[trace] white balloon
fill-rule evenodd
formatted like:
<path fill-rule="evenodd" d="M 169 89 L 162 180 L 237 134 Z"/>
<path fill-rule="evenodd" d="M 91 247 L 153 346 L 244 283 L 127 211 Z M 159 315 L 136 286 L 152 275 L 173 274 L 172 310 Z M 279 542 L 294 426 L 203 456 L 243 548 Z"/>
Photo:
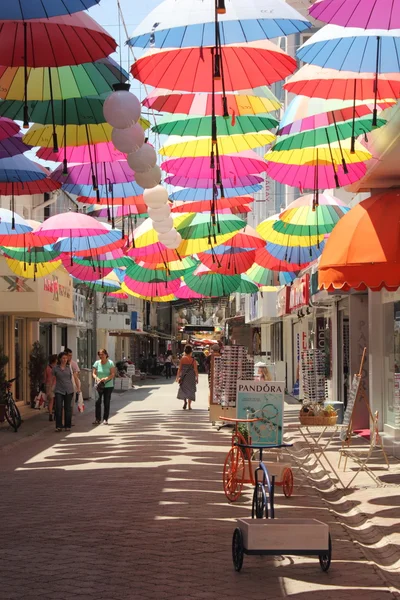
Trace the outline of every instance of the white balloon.
<path fill-rule="evenodd" d="M 106 121 L 113 127 L 117 129 L 125 129 L 130 127 L 135 124 L 139 120 L 141 113 L 141 104 L 137 97 L 133 94 L 127 91 L 116 91 L 111 94 L 106 99 L 103 106 L 103 113 Z"/>
<path fill-rule="evenodd" d="M 133 153 L 128 154 L 127 161 L 130 167 L 136 172 L 146 172 L 152 169 L 156 165 L 157 159 L 157 155 L 155 150 L 149 143 L 145 143 L 140 149 Z"/>
<path fill-rule="evenodd" d="M 173 221 L 172 217 L 169 217 L 160 222 L 153 222 L 153 229 L 158 233 L 168 233 L 173 227 Z"/>
<path fill-rule="evenodd" d="M 127 129 L 113 129 L 111 138 L 115 148 L 121 152 L 128 154 L 136 151 L 143 145 L 145 137 L 144 131 L 140 124 L 135 124 Z"/>
<path fill-rule="evenodd" d="M 144 173 L 135 172 L 135 180 L 138 185 L 144 188 L 153 188 L 160 184 L 161 178 L 162 176 L 160 167 L 156 164 L 151 170 Z"/>
<path fill-rule="evenodd" d="M 148 214 L 151 219 L 155 222 L 159 222 L 163 221 L 169 217 L 171 212 L 171 207 L 167 204 L 165 204 L 159 208 L 148 208 Z"/>
<path fill-rule="evenodd" d="M 176 231 L 176 235 L 174 239 L 170 242 L 161 242 L 169 249 L 177 249 L 180 245 L 182 242 L 182 238 L 180 234 L 180 233 L 175 230 Z"/>
<path fill-rule="evenodd" d="M 166 189 L 162 185 L 158 185 L 150 189 L 145 189 L 143 195 L 144 201 L 146 205 L 150 208 L 159 208 L 168 202 L 168 193 Z"/>
<path fill-rule="evenodd" d="M 175 241 L 178 234 L 178 233 L 174 227 L 173 229 L 172 229 L 166 233 L 159 233 L 159 241 L 165 245 L 167 244 Z"/>

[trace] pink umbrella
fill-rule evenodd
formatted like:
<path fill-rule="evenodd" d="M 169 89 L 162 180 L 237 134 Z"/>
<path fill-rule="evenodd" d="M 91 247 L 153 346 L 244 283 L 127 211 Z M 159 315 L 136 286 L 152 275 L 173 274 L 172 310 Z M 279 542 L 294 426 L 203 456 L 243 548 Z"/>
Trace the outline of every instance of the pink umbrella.
<path fill-rule="evenodd" d="M 148 297 L 161 297 L 173 294 L 179 289 L 181 282 L 180 278 L 169 281 L 143 282 L 137 281 L 125 275 L 124 284 L 126 288 L 137 294 Z"/>
<path fill-rule="evenodd" d="M 387 30 L 400 28 L 400 0 L 390 0 L 387 2 L 380 2 L 376 0 L 318 0 L 309 8 L 309 12 L 312 17 L 321 21 L 347 27 L 356 27 L 364 29 L 383 29 Z"/>
<path fill-rule="evenodd" d="M 147 205 L 143 204 L 123 206 L 118 205 L 110 207 L 104 207 L 96 208 L 96 205 L 93 205 L 93 209 L 87 212 L 93 217 L 100 218 L 118 218 L 124 216 L 130 216 L 134 217 L 138 215 L 142 215 L 147 213 Z"/>
<path fill-rule="evenodd" d="M 20 126 L 11 119 L 4 117 L 0 117 L 0 141 L 11 137 L 17 134 L 20 130 Z"/>
<path fill-rule="evenodd" d="M 187 178 L 176 175 L 176 176 L 167 177 L 164 183 L 185 188 L 208 189 L 212 189 L 214 184 L 213 179 L 198 179 L 194 177 Z M 253 176 L 253 175 L 237 177 L 234 174 L 232 178 L 222 179 L 222 184 L 224 188 L 246 187 L 247 186 L 256 185 L 262 182 L 264 178 L 257 176 Z"/>
<path fill-rule="evenodd" d="M 38 150 L 37 157 L 45 160 L 59 163 L 66 159 L 68 163 L 78 163 L 78 164 L 94 162 L 112 162 L 126 160 L 126 155 L 115 149 L 112 142 L 104 142 L 87 146 L 69 146 L 54 153 L 52 148 L 43 147 Z"/>
<path fill-rule="evenodd" d="M 355 163 L 347 165 L 348 174 L 344 173 L 342 165 L 336 167 L 336 177 L 332 165 L 289 165 L 269 162 L 267 166 L 267 174 L 273 179 L 281 183 L 302 189 L 314 189 L 316 181 L 318 181 L 318 189 L 330 189 L 338 187 L 344 187 L 353 183 L 361 179 L 366 174 L 366 167 L 364 163 Z M 318 176 L 316 179 L 316 169 L 318 169 Z"/>
<path fill-rule="evenodd" d="M 113 269 L 111 268 L 105 268 L 97 266 L 76 264 L 72 265 L 70 263 L 70 257 L 62 257 L 63 266 L 67 270 L 69 274 L 78 279 L 82 281 L 96 281 L 108 275 Z"/>
<path fill-rule="evenodd" d="M 224 178 L 232 177 L 234 175 L 239 177 L 245 175 L 263 173 L 266 169 L 266 163 L 254 150 L 249 150 L 232 155 L 226 155 L 220 156 L 221 173 Z M 210 167 L 210 157 L 191 157 L 189 158 L 181 158 L 169 160 L 162 163 L 161 167 L 165 172 L 183 177 L 206 178 L 212 178 L 212 170 Z"/>
<path fill-rule="evenodd" d="M 134 181 L 134 173 L 126 161 L 118 161 L 114 162 L 100 162 L 94 165 L 88 164 L 80 164 L 69 168 L 67 177 L 63 173 L 64 169 L 61 164 L 52 174 L 50 178 L 54 181 L 58 181 L 64 185 L 67 184 L 92 185 L 93 180 L 93 176 L 96 178 L 97 184 L 101 185 L 125 183 Z"/>
<path fill-rule="evenodd" d="M 178 290 L 174 292 L 176 297 L 180 299 L 198 299 L 207 297 L 192 290 L 182 281 L 180 286 Z"/>
<path fill-rule="evenodd" d="M 89 216 L 81 213 L 69 212 L 67 213 L 60 213 L 49 218 L 36 229 L 35 234 L 47 233 L 52 236 L 63 237 L 83 237 L 103 235 L 108 233 L 108 229 L 101 223 Z"/>

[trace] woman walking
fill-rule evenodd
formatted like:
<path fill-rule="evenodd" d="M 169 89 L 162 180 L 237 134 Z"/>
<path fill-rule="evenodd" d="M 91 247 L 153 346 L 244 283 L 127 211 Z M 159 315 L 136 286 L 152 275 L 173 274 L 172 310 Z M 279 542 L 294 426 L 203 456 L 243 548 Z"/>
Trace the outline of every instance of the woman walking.
<path fill-rule="evenodd" d="M 49 417 L 49 421 L 53 421 L 54 399 L 55 395 L 54 391 L 55 387 L 55 378 L 53 374 L 53 370 L 57 363 L 57 355 L 56 354 L 49 356 L 49 362 L 46 368 L 45 375 L 45 386 L 48 405 Z"/>
<path fill-rule="evenodd" d="M 57 363 L 54 367 L 52 372 L 55 379 L 55 390 L 54 388 L 55 398 L 56 428 L 56 432 L 61 432 L 63 427 L 62 422 L 63 412 L 64 410 L 65 428 L 66 432 L 71 430 L 72 409 L 71 404 L 74 391 L 72 370 L 68 364 L 68 354 L 62 351 L 57 358 Z"/>
<path fill-rule="evenodd" d="M 188 404 L 189 411 L 192 409 L 191 404 L 196 398 L 196 384 L 198 384 L 198 369 L 197 362 L 192 355 L 192 346 L 186 345 L 184 352 L 184 356 L 181 358 L 177 374 L 177 381 L 179 384 L 179 388 L 177 398 L 184 401 L 183 408 L 185 410 Z"/>
<path fill-rule="evenodd" d="M 105 348 L 98 351 L 99 360 L 94 363 L 92 373 L 98 394 L 98 398 L 95 407 L 95 418 L 94 425 L 99 425 L 101 421 L 102 403 L 104 398 L 103 424 L 107 426 L 109 417 L 111 396 L 114 388 L 115 368 L 113 361 L 109 360 L 109 356 Z"/>

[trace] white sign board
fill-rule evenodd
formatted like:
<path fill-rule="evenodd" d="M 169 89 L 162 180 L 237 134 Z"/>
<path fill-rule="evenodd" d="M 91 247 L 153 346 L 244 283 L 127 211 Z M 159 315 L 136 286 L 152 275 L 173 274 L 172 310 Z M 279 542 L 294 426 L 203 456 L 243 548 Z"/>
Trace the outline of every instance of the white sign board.
<path fill-rule="evenodd" d="M 249 430 L 253 444 L 268 445 L 277 445 L 282 444 L 283 434 L 284 408 L 284 400 L 285 382 L 245 380 L 239 380 L 237 383 L 237 418 L 241 419 L 252 418 L 260 418 L 258 422 L 249 424 Z"/>

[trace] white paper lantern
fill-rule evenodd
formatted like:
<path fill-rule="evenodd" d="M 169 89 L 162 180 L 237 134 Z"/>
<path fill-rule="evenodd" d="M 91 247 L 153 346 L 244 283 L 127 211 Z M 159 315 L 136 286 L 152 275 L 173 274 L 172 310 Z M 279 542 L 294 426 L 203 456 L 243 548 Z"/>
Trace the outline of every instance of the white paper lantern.
<path fill-rule="evenodd" d="M 172 217 L 169 217 L 160 222 L 153 222 L 153 226 L 154 230 L 158 233 L 168 233 L 173 227 L 173 221 Z"/>
<path fill-rule="evenodd" d="M 135 172 L 135 180 L 138 185 L 144 188 L 153 188 L 160 184 L 162 173 L 161 175 L 161 170 L 159 166 L 155 165 L 151 170 L 144 173 L 139 173 Z"/>
<path fill-rule="evenodd" d="M 156 165 L 157 159 L 157 155 L 155 150 L 149 143 L 145 143 L 140 149 L 133 153 L 127 155 L 127 161 L 130 167 L 136 172 L 144 173 L 150 170 Z"/>
<path fill-rule="evenodd" d="M 111 138 L 115 148 L 121 152 L 128 154 L 136 151 L 142 146 L 144 142 L 145 136 L 143 128 L 138 123 L 126 129 L 113 129 Z"/>
<path fill-rule="evenodd" d="M 146 205 L 150 208 L 159 208 L 168 202 L 168 193 L 166 189 L 161 185 L 157 185 L 151 189 L 145 189 L 143 194 L 143 198 Z"/>
<path fill-rule="evenodd" d="M 148 214 L 151 219 L 155 222 L 159 222 L 163 221 L 169 217 L 171 212 L 171 207 L 167 204 L 165 204 L 159 208 L 148 208 Z"/>
<path fill-rule="evenodd" d="M 166 233 L 159 233 L 159 241 L 165 245 L 169 244 L 175 241 L 178 234 L 178 233 L 174 227 L 173 229 L 172 229 Z"/>
<path fill-rule="evenodd" d="M 180 234 L 180 233 L 175 230 L 173 231 L 176 231 L 176 235 L 174 239 L 172 241 L 165 243 L 166 242 L 161 242 L 169 249 L 177 249 L 180 245 L 182 242 L 182 238 Z"/>
<path fill-rule="evenodd" d="M 113 127 L 117 129 L 125 129 L 130 127 L 135 124 L 139 120 L 141 113 L 141 106 L 140 102 L 136 96 L 128 91 L 129 89 L 129 84 L 122 84 L 117 88 L 124 86 L 124 90 L 115 91 L 109 96 L 106 99 L 103 106 L 103 113 L 106 121 Z"/>

